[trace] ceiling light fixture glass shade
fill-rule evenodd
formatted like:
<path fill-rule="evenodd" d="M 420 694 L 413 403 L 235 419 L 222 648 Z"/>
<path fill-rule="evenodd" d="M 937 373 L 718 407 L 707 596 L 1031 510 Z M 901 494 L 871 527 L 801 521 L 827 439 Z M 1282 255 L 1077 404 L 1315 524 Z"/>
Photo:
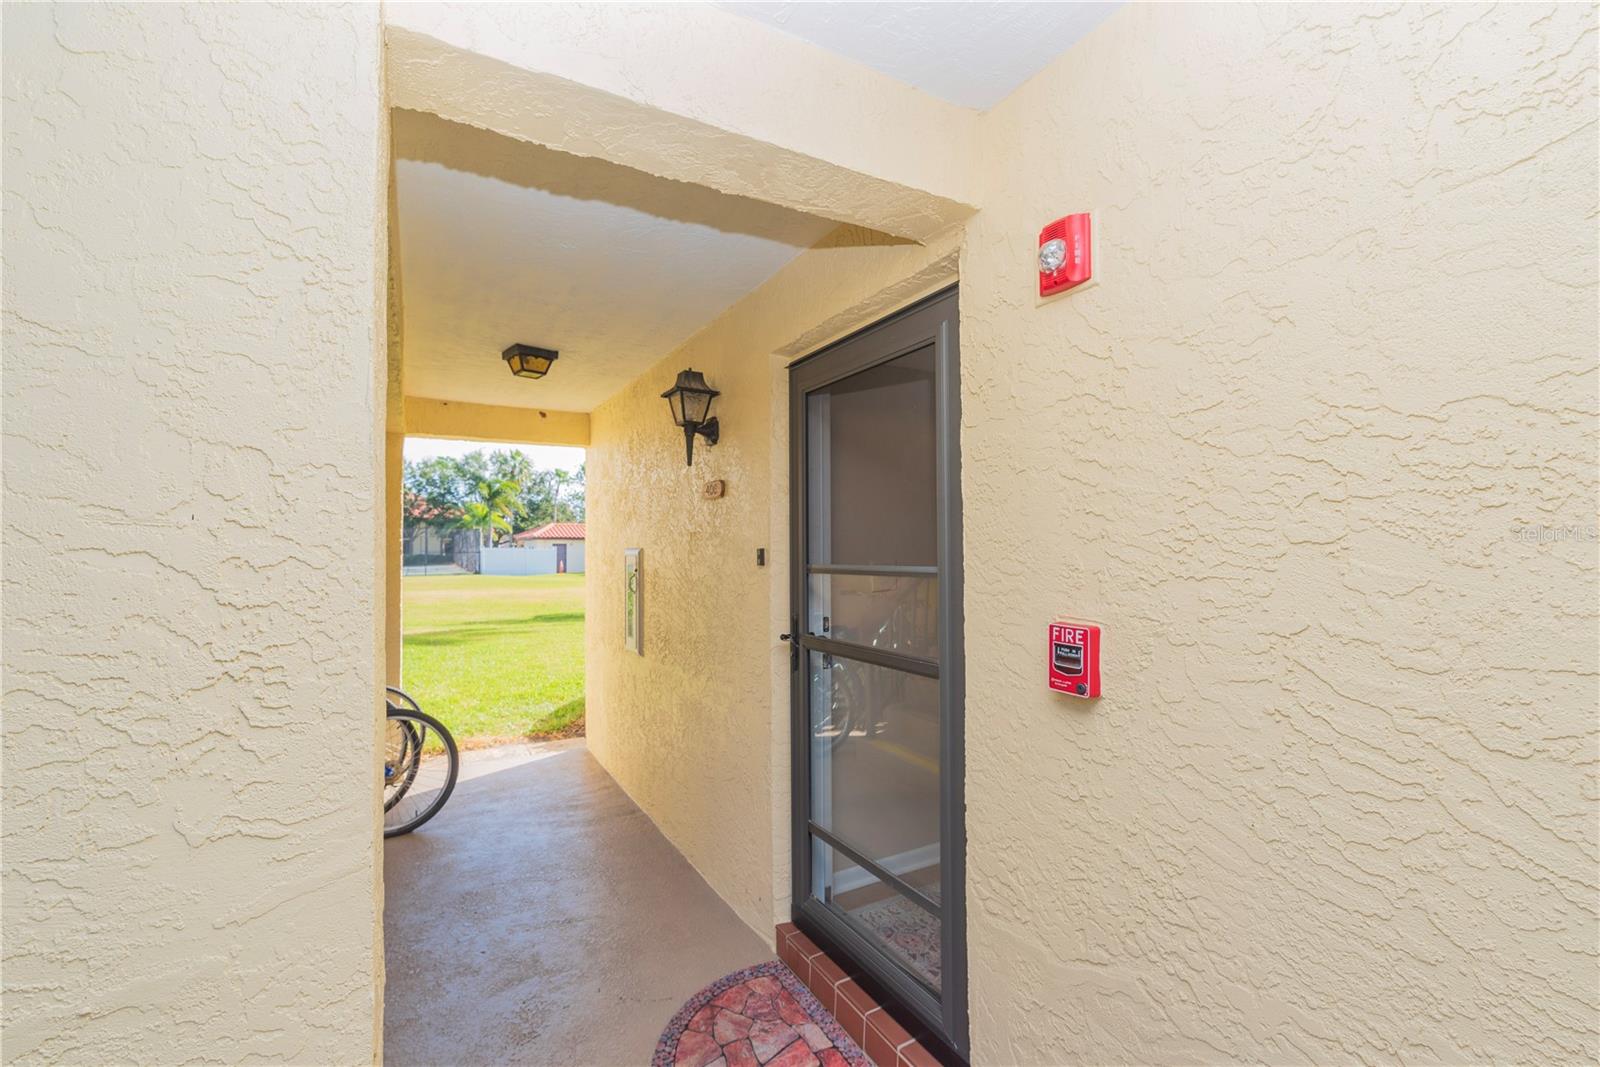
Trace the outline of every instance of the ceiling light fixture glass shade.
<path fill-rule="evenodd" d="M 558 351 L 519 343 L 510 346 L 503 351 L 502 356 L 515 376 L 537 380 L 545 376 L 553 363 L 558 357 Z"/>
<path fill-rule="evenodd" d="M 693 439 L 697 434 L 706 438 L 708 445 L 715 445 L 719 439 L 719 421 L 710 415 L 712 401 L 721 393 L 707 384 L 702 373 L 691 368 L 679 373 L 673 387 L 660 395 L 668 401 L 676 425 L 684 429 L 687 465 L 692 466 Z"/>

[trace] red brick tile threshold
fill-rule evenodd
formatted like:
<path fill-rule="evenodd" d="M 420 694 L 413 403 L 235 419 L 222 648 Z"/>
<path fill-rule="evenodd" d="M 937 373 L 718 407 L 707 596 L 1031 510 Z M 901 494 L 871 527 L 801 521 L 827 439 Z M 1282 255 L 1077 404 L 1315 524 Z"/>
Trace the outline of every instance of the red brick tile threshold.
<path fill-rule="evenodd" d="M 846 1034 L 861 1047 L 876 1067 L 939 1067 L 939 1062 L 914 1034 L 900 1024 L 849 974 L 791 923 L 784 923 L 775 928 L 779 958 L 811 991 L 822 1007 L 832 1013 Z"/>
<path fill-rule="evenodd" d="M 651 1062 L 653 1067 L 872 1067 L 863 1051 L 782 961 L 769 961 L 732 973 L 706 987 L 685 1003 L 664 1030 Z"/>

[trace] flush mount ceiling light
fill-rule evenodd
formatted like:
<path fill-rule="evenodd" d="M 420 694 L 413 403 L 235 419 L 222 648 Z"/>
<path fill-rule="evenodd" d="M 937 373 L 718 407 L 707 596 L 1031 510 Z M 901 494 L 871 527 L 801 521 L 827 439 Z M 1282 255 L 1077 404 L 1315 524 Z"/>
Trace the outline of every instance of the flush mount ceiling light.
<path fill-rule="evenodd" d="M 693 441 L 697 434 L 705 437 L 708 445 L 715 445 L 719 439 L 719 426 L 717 418 L 709 416 L 712 400 L 721 394 L 706 383 L 703 374 L 690 368 L 679 373 L 673 387 L 660 395 L 668 400 L 675 423 L 685 431 L 687 465 L 692 466 Z"/>
<path fill-rule="evenodd" d="M 543 378 L 548 372 L 551 365 L 558 357 L 558 351 L 525 344 L 518 343 L 510 346 L 503 351 L 502 356 L 515 376 L 532 379 Z"/>

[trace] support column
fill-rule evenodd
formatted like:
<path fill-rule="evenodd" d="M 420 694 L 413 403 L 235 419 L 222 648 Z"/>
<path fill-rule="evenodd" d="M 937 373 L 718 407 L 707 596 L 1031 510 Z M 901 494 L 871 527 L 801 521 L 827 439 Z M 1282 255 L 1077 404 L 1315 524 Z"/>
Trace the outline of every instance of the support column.
<path fill-rule="evenodd" d="M 384 505 L 385 513 L 385 643 L 387 684 L 400 686 L 402 674 L 402 612 L 401 605 L 403 554 L 403 453 L 405 436 L 404 432 L 388 432 L 386 436 Z"/>

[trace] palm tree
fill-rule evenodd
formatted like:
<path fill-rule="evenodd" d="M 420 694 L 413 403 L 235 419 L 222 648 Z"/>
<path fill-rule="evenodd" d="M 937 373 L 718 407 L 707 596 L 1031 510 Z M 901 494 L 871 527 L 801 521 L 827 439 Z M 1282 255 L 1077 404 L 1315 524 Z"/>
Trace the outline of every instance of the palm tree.
<path fill-rule="evenodd" d="M 536 475 L 536 469 L 527 454 L 516 450 L 496 450 L 488 456 L 488 472 L 490 477 L 512 481 L 518 484 L 519 490 L 529 485 Z"/>
<path fill-rule="evenodd" d="M 479 480 L 476 486 L 476 499 L 464 503 L 459 526 L 482 531 L 484 547 L 495 544 L 497 532 L 508 533 L 512 530 L 512 520 L 517 512 L 520 487 L 516 481 L 511 479 Z"/>
<path fill-rule="evenodd" d="M 511 528 L 509 521 L 500 513 L 493 510 L 481 501 L 474 500 L 466 503 L 458 524 L 463 528 L 481 531 L 482 543 L 486 548 L 492 544 L 495 531 L 509 532 Z"/>

